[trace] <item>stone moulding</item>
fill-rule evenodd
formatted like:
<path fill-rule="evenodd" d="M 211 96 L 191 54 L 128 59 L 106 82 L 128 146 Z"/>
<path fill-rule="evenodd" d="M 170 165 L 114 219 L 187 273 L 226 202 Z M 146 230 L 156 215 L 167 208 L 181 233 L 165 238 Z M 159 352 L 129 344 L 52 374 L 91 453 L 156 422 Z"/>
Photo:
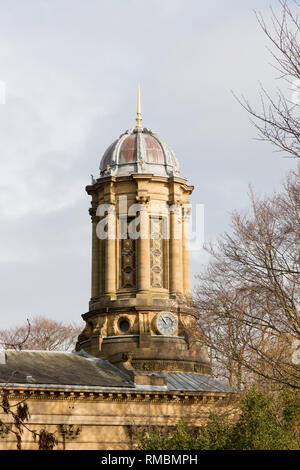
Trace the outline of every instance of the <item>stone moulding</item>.
<path fill-rule="evenodd" d="M 218 402 L 219 404 L 230 401 L 232 403 L 239 400 L 241 394 L 224 392 L 202 392 L 192 391 L 186 392 L 144 391 L 129 391 L 127 390 L 119 391 L 73 390 L 50 389 L 45 388 L 41 389 L 36 388 L 33 390 L 27 387 L 17 388 L 5 386 L 5 391 L 12 400 L 62 400 L 80 400 L 91 401 L 134 402 L 138 401 L 143 402 L 177 402 L 190 404 L 191 402 L 214 403 Z"/>

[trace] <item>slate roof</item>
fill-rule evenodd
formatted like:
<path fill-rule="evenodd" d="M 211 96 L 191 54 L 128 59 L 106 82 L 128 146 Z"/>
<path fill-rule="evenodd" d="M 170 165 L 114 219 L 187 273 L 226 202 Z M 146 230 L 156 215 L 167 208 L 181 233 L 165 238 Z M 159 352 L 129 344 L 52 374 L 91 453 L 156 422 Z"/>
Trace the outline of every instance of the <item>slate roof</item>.
<path fill-rule="evenodd" d="M 18 387 L 23 385 L 36 388 L 44 387 L 49 388 L 104 390 L 128 390 L 178 392 L 209 392 L 232 393 L 233 390 L 211 377 L 199 374 L 175 372 L 165 372 L 151 373 L 151 375 L 164 376 L 167 380 L 167 385 L 137 385 L 133 383 L 128 375 L 107 361 L 90 356 L 83 352 L 79 353 L 43 351 L 23 351 L 8 350 L 0 352 L 0 384 L 7 384 Z"/>
<path fill-rule="evenodd" d="M 169 391 L 199 391 L 231 393 L 233 392 L 233 390 L 210 376 L 198 374 L 186 373 L 176 372 L 178 373 L 169 372 L 160 374 L 167 377 L 167 386 Z"/>
<path fill-rule="evenodd" d="M 122 372 L 107 361 L 100 359 L 83 357 L 80 355 L 68 352 L 36 351 L 15 351 L 8 350 L 1 353 L 6 355 L 5 360 L 0 361 L 0 383 L 26 384 L 61 385 L 112 387 L 132 387 L 134 386 L 127 375 Z"/>

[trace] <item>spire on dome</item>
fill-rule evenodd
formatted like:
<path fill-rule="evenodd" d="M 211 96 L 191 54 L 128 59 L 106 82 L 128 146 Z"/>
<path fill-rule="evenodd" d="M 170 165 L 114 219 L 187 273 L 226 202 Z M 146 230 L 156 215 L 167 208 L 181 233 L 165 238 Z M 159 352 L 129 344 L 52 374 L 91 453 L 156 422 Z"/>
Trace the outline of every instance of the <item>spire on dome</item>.
<path fill-rule="evenodd" d="M 138 85 L 138 89 L 137 104 L 137 115 L 136 120 L 137 122 L 136 129 L 142 129 L 141 120 L 142 122 L 141 111 L 140 94 L 140 85 Z"/>
<path fill-rule="evenodd" d="M 134 174 L 153 174 L 154 176 L 171 177 L 180 177 L 179 164 L 177 159 L 172 149 L 165 143 L 153 132 L 149 129 L 142 126 L 141 108 L 140 85 L 138 85 L 136 126 L 123 132 L 106 150 L 100 162 L 100 177 L 112 176 L 116 177 L 123 176 L 128 176 Z"/>

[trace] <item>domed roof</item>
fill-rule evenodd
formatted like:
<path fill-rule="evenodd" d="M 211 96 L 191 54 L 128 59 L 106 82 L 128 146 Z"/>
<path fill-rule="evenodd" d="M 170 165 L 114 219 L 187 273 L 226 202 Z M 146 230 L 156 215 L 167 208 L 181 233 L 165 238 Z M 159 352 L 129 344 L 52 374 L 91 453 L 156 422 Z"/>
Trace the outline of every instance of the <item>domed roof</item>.
<path fill-rule="evenodd" d="M 178 161 L 174 153 L 167 144 L 162 141 L 156 134 L 149 129 L 140 127 L 133 128 L 135 129 L 128 130 L 124 133 L 108 147 L 102 158 L 100 165 L 100 177 L 113 176 L 127 176 L 131 174 L 141 173 L 167 177 L 174 176 L 179 176 L 179 166 Z"/>

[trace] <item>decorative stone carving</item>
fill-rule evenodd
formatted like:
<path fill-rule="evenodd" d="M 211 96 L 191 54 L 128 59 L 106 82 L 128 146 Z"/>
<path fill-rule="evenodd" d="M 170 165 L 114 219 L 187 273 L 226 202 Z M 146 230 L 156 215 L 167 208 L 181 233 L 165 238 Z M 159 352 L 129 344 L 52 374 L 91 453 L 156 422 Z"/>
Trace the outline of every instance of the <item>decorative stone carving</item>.
<path fill-rule="evenodd" d="M 124 368 L 129 370 L 133 370 L 133 367 L 131 363 L 133 357 L 133 353 L 127 352 L 126 352 L 122 354 L 122 365 Z"/>
<path fill-rule="evenodd" d="M 142 205 L 146 205 L 147 206 L 150 200 L 150 196 L 146 195 L 139 195 L 135 197 L 137 198 L 136 199 L 137 203 L 138 203 Z"/>
<path fill-rule="evenodd" d="M 190 362 L 174 360 L 132 360 L 131 363 L 134 369 L 142 370 L 146 372 L 159 372 L 163 371 L 176 372 L 180 371 L 183 372 L 194 372 L 206 374 L 210 374 L 210 367 L 206 363 L 196 362 Z"/>
<path fill-rule="evenodd" d="M 157 372 L 162 371 L 174 371 L 182 370 L 183 367 L 186 368 L 186 371 L 190 371 L 188 367 L 184 362 L 180 361 L 157 360 L 148 360 L 142 361 L 144 360 L 138 361 L 134 360 L 133 359 L 132 364 L 134 368 L 146 371 L 153 371 Z"/>
<path fill-rule="evenodd" d="M 92 320 L 93 328 L 92 334 L 102 336 L 103 334 L 103 330 L 106 325 L 107 319 L 106 315 L 102 315 Z"/>
<path fill-rule="evenodd" d="M 97 317 L 86 321 L 86 325 L 85 327 L 78 337 L 78 340 L 75 348 L 78 352 L 81 348 L 81 343 L 89 339 L 98 338 L 98 348 L 100 352 L 104 334 L 102 330 L 106 329 L 107 319 L 106 314 L 101 316 Z"/>
<path fill-rule="evenodd" d="M 86 324 L 83 330 L 79 335 L 78 337 L 78 341 L 79 343 L 84 341 L 90 338 L 92 334 L 93 330 L 93 325 L 92 321 L 88 320 L 87 322 L 86 320 Z"/>
<path fill-rule="evenodd" d="M 61 435 L 67 440 L 73 440 L 77 438 L 80 435 L 82 428 L 81 426 L 76 426 L 72 424 L 68 425 L 67 424 L 63 424 L 58 426 L 58 429 Z"/>
<path fill-rule="evenodd" d="M 93 222 L 97 221 L 96 210 L 96 208 L 95 207 L 91 207 L 89 210 L 89 213 L 91 217 L 91 221 Z"/>
<path fill-rule="evenodd" d="M 121 239 L 121 288 L 132 288 L 136 287 L 136 241 L 133 239 L 127 238 L 129 239 Z"/>
<path fill-rule="evenodd" d="M 163 220 L 160 218 L 156 218 L 152 217 L 150 220 L 150 254 L 151 276 L 151 286 L 153 287 L 164 288 L 164 256 L 163 233 Z"/>

